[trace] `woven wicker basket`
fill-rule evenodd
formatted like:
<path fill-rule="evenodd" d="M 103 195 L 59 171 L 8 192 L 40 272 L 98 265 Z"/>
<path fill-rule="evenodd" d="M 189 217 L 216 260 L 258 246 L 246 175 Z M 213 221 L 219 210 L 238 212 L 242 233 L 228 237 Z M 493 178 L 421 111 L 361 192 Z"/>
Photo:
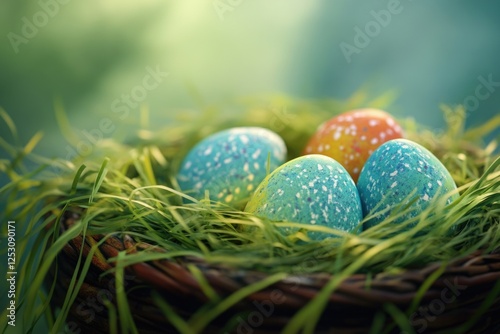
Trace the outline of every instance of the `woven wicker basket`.
<path fill-rule="evenodd" d="M 465 323 L 473 323 L 465 333 L 500 333 L 500 296 L 491 293 L 500 283 L 500 248 L 489 254 L 477 253 L 457 259 L 443 268 L 440 263 L 394 275 L 380 274 L 372 277 L 362 274 L 353 275 L 342 283 L 331 295 L 316 328 L 316 333 L 369 333 L 374 321 L 381 321 L 386 333 L 402 333 L 384 311 L 389 303 L 403 312 L 408 312 L 412 306 L 415 311 L 408 316 L 416 333 L 451 333 L 453 329 L 463 328 Z M 132 265 L 126 268 L 126 292 L 131 311 L 140 333 L 175 333 L 176 331 L 156 305 L 151 296 L 151 291 L 157 291 L 175 310 L 179 315 L 187 318 L 207 302 L 207 297 L 187 266 L 195 265 L 202 273 L 215 292 L 222 297 L 227 296 L 241 288 L 266 277 L 266 273 L 244 271 L 229 267 L 209 265 L 198 258 L 187 258 L 157 261 Z M 331 278 L 330 274 L 293 275 L 243 299 L 204 328 L 206 333 L 279 333 L 298 310 L 310 301 Z M 92 259 L 92 263 L 68 317 L 68 322 L 81 329 L 83 333 L 109 333 L 108 311 L 101 302 L 105 297 L 116 303 L 113 274 L 101 275 L 112 267 L 106 259 L 117 256 L 120 251 L 136 252 L 152 246 L 134 242 L 132 238 L 111 236 L 102 243 Z M 84 257 L 88 256 L 92 246 L 103 240 L 103 235 L 83 238 L 79 236 L 66 244 L 58 259 L 58 267 L 47 280 L 57 279 L 59 289 L 54 292 L 53 307 L 60 305 L 64 299 L 81 249 Z M 75 212 L 66 212 L 61 222 L 61 229 L 68 229 L 80 216 Z M 424 282 L 439 270 L 444 270 L 422 296 L 418 292 Z M 412 304 L 417 297 L 421 297 L 417 305 Z"/>

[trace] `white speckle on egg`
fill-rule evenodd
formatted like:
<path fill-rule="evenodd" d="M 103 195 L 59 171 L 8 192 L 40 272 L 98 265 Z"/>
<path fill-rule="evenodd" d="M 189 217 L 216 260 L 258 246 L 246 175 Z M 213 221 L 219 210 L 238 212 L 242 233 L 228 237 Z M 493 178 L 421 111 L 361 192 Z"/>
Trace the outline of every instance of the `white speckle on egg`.
<path fill-rule="evenodd" d="M 325 208 L 325 209 L 321 211 L 322 213 L 323 219 L 327 222 L 331 221 L 329 219 L 328 211 L 328 207 Z"/>
<path fill-rule="evenodd" d="M 252 158 L 255 159 L 256 159 L 260 156 L 261 152 L 261 149 L 256 150 L 252 155 Z"/>
<path fill-rule="evenodd" d="M 392 183 L 390 187 L 391 189 L 397 186 L 398 185 L 397 181 L 396 181 Z"/>
<path fill-rule="evenodd" d="M 247 144 L 249 142 L 249 138 L 245 135 L 241 135 L 240 138 L 240 140 L 243 142 L 241 143 Z"/>
<path fill-rule="evenodd" d="M 210 155 L 212 152 L 212 148 L 213 150 L 212 146 L 209 146 L 204 152 L 203 154 L 206 156 Z"/>

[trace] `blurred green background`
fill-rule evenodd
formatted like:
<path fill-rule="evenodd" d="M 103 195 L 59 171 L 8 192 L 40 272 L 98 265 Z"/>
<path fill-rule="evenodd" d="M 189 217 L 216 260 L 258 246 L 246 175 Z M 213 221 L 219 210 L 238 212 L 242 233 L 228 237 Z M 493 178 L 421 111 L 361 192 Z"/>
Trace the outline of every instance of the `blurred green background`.
<path fill-rule="evenodd" d="M 255 0 L 165 1 L 161 0 L 125 1 L 32 0 L 28 1 L 1 0 L 0 6 L 0 107 L 10 114 L 18 128 L 23 143 L 40 130 L 45 137 L 35 151 L 48 157 L 71 157 L 74 149 L 63 135 L 57 123 L 54 108 L 57 100 L 67 113 L 77 143 L 90 142 L 100 136 L 123 138 L 139 123 L 140 106 L 149 107 L 153 129 L 172 121 L 183 111 L 197 112 L 201 106 L 228 106 L 240 97 L 283 93 L 298 98 L 324 98 L 345 99 L 362 88 L 374 96 L 394 89 L 398 97 L 388 111 L 401 116 L 411 116 L 421 123 L 437 129 L 445 125 L 438 104 L 467 104 L 468 126 L 477 125 L 500 112 L 500 5 L 499 1 L 431 0 L 395 0 L 357 1 Z M 13 140 L 3 120 L 0 124 L 0 137 L 9 142 Z M 0 172 L 0 187 L 8 180 Z M 7 154 L 0 150 L 0 159 Z"/>
<path fill-rule="evenodd" d="M 495 1 L 446 0 L 442 1 L 344 1 L 254 0 L 172 1 L 146 0 L 139 3 L 134 1 L 59 0 L 9 1 L 0 2 L 0 69 L 0 104 L 13 118 L 25 140 L 41 129 L 45 137 L 38 150 L 45 154 L 64 157 L 70 154 L 56 122 L 53 101 L 60 99 L 77 135 L 85 139 L 83 132 L 98 129 L 103 118 L 111 119 L 106 136 L 116 136 L 137 125 L 140 104 L 148 105 L 153 123 L 158 126 L 167 122 L 181 110 L 196 110 L 198 103 L 192 91 L 200 95 L 206 105 L 224 105 L 238 97 L 260 94 L 284 93 L 301 98 L 346 98 L 362 87 L 374 95 L 394 89 L 398 97 L 389 111 L 397 114 L 414 116 L 419 122 L 438 128 L 444 124 L 437 105 L 468 103 L 469 125 L 478 124 L 500 111 L 500 69 L 500 4 Z M 154 89 L 140 89 L 147 72 L 146 68 L 169 72 Z M 475 96 L 482 79 L 498 84 L 478 90 L 481 98 Z M 351 45 L 349 62 L 340 46 Z M 134 92 L 127 106 L 123 96 Z M 9 138 L 2 123 L 0 130 L 3 137 Z M 360 37 L 358 28 L 365 33 L 365 37 Z"/>

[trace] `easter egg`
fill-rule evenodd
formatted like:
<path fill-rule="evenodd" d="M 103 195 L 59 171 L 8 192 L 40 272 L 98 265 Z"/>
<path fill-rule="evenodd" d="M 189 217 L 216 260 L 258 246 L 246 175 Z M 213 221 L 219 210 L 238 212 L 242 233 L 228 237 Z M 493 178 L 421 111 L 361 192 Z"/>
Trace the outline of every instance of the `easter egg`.
<path fill-rule="evenodd" d="M 336 116 L 327 121 L 320 126 L 317 131 L 309 141 L 303 152 L 305 154 L 322 154 L 333 158 L 343 165 L 356 183 L 360 172 L 364 164 L 368 158 L 380 145 L 389 140 L 399 138 L 403 136 L 401 127 L 397 123 L 389 114 L 381 110 L 375 109 L 357 109 Z"/>
<path fill-rule="evenodd" d="M 288 162 L 278 168 L 263 180 L 246 206 L 245 211 L 276 221 L 286 221 L 321 225 L 349 232 L 355 229 L 363 217 L 359 196 L 354 182 L 345 169 L 332 158 L 321 155 L 307 155 L 299 157 Z M 309 238 L 317 240 L 330 236 L 321 232 L 308 232 Z"/>
<path fill-rule="evenodd" d="M 267 176 L 268 158 L 271 172 L 285 161 L 287 152 L 285 144 L 281 137 L 267 129 L 256 127 L 238 127 L 221 131 L 206 138 L 192 148 L 182 162 L 177 178 L 180 188 L 188 194 L 197 199 L 205 198 L 205 192 L 208 191 L 210 200 L 227 204 L 239 209 L 243 208 L 251 194 L 262 180 Z"/>
<path fill-rule="evenodd" d="M 452 191 L 457 189 L 456 185 L 450 174 L 443 164 L 429 151 L 421 145 L 406 139 L 396 139 L 387 142 L 382 145 L 370 156 L 361 172 L 357 185 L 362 205 L 364 215 L 378 213 L 381 213 L 366 221 L 363 227 L 368 228 L 381 222 L 390 214 L 392 209 L 402 204 L 410 206 L 397 221 L 401 222 L 418 215 L 425 210 L 436 196 L 440 197 Z M 446 200 L 448 204 L 458 197 L 458 192 L 456 192 Z"/>

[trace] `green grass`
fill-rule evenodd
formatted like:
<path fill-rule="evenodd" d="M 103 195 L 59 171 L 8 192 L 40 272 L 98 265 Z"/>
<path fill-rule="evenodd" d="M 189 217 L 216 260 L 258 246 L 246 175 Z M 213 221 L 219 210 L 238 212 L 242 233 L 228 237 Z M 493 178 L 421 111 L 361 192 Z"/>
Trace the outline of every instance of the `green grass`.
<path fill-rule="evenodd" d="M 329 101 L 301 101 L 283 97 L 241 101 L 242 111 L 238 116 L 221 117 L 222 112 L 212 109 L 205 110 L 202 117 L 180 120 L 178 124 L 154 133 L 139 128 L 137 138 L 128 144 L 107 141 L 90 156 L 78 158 L 74 161 L 52 160 L 32 154 L 32 150 L 41 137 L 37 134 L 25 145 L 11 144 L 0 138 L 0 146 L 11 155 L 11 159 L 0 161 L 0 169 L 11 181 L 0 189 L 0 198 L 7 204 L 1 220 L 14 219 L 25 226 L 26 235 L 18 235 L 18 254 L 21 265 L 18 286 L 18 303 L 24 309 L 22 322 L 27 332 L 47 313 L 51 330 L 56 333 L 63 328 L 66 316 L 91 262 L 80 253 L 81 271 L 73 273 L 72 286 L 61 311 L 55 313 L 47 308 L 52 291 L 41 296 L 44 280 L 56 256 L 67 242 L 79 234 L 92 235 L 129 234 L 133 239 L 156 245 L 168 251 L 164 253 L 145 250 L 129 254 L 121 253 L 110 261 L 115 263 L 118 306 L 107 303 L 113 332 L 129 328 L 136 333 L 124 290 L 124 267 L 135 263 L 188 256 L 199 257 L 210 263 L 220 263 L 242 269 L 260 270 L 269 274 L 268 279 L 248 286 L 224 299 L 218 297 L 194 266 L 190 269 L 215 307 L 195 314 L 188 320 L 172 313 L 172 308 L 156 293 L 152 298 L 180 333 L 199 332 L 213 319 L 247 295 L 292 274 L 323 272 L 336 274 L 312 302 L 303 306 L 284 331 L 291 334 L 300 328 L 311 334 L 331 292 L 347 277 L 355 273 L 397 273 L 409 268 L 421 267 L 436 261 L 447 261 L 480 250 L 491 251 L 500 245 L 500 163 L 495 142 L 483 143 L 482 138 L 500 125 L 500 116 L 477 128 L 464 131 L 465 113 L 462 108 L 441 107 L 449 127 L 440 133 L 423 128 L 410 119 L 400 119 L 407 137 L 429 148 L 446 166 L 460 188 L 460 199 L 445 207 L 446 198 L 437 198 L 421 215 L 404 223 L 413 227 L 396 234 L 392 222 L 398 218 L 395 212 L 381 224 L 355 235 L 320 226 L 286 222 L 276 223 L 206 200 L 196 201 L 180 191 L 175 181 L 175 175 L 184 154 L 201 138 L 223 128 L 242 125 L 264 126 L 276 131 L 285 139 L 291 159 L 299 155 L 307 139 L 321 122 L 344 110 L 366 105 L 384 108 L 391 95 L 371 100 L 361 92 L 345 102 Z M 51 220 L 58 222 L 64 210 L 84 209 L 81 220 L 66 232 L 59 234 L 57 224 L 50 226 Z M 312 242 L 307 236 L 307 231 L 320 231 L 339 237 Z M 387 311 L 402 329 L 409 329 L 399 311 L 388 306 Z M 17 132 L 8 115 L 0 109 L 0 114 L 15 137 Z M 296 233 L 286 236 L 280 232 L 282 226 L 295 227 Z M 29 160 L 41 166 L 29 171 L 23 163 Z M 5 329 L 5 312 L 3 307 L 0 328 Z M 183 204 L 182 198 L 191 198 L 192 204 Z M 63 172 L 55 174 L 53 166 Z"/>

